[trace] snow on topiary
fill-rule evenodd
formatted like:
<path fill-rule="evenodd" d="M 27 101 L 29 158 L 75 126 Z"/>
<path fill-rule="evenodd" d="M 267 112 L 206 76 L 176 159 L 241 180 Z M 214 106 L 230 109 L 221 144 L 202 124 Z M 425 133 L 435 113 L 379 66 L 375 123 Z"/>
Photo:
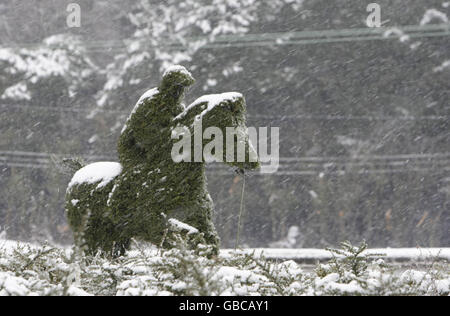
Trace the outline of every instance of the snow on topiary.
<path fill-rule="evenodd" d="M 182 106 L 185 89 L 195 83 L 192 76 L 183 66 L 172 66 L 165 72 L 160 86 L 145 93 L 136 104 L 122 131 L 118 144 L 119 163 L 98 163 L 87 166 L 76 172 L 68 187 L 66 201 L 69 223 L 74 233 L 75 243 L 92 254 L 100 250 L 108 254 L 122 255 L 129 246 L 131 238 L 141 239 L 166 248 L 171 248 L 174 244 L 173 236 L 181 232 L 191 246 L 201 243 L 212 245 L 217 253 L 219 245 L 219 239 L 212 221 L 213 202 L 208 192 L 205 171 L 205 160 L 202 154 L 201 161 L 193 162 L 189 159 L 181 162 L 175 162 L 172 154 L 174 144 L 180 141 L 173 136 L 177 128 L 184 127 L 193 135 L 197 127 L 196 123 L 201 119 L 201 135 L 209 127 L 217 127 L 225 136 L 227 127 L 234 127 L 241 135 L 235 138 L 233 144 L 235 154 L 239 145 L 245 144 L 245 159 L 241 162 L 226 160 L 226 143 L 223 139 L 224 148 L 223 161 L 235 168 L 251 170 L 259 168 L 259 163 L 246 131 L 246 109 L 244 97 L 238 93 L 229 93 L 202 97 L 187 107 Z M 205 146 L 208 142 L 202 139 L 201 145 Z M 195 152 L 193 143 L 191 153 Z"/>

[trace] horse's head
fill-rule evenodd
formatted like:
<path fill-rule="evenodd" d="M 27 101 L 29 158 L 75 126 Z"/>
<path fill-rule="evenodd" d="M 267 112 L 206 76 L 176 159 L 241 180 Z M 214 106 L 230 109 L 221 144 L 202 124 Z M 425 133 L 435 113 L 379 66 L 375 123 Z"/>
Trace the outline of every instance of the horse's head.
<path fill-rule="evenodd" d="M 188 107 L 175 119 L 176 123 L 182 126 L 188 126 L 194 140 L 192 145 L 194 161 L 217 162 L 222 162 L 242 170 L 253 170 L 260 167 L 258 156 L 252 144 L 248 129 L 246 125 L 246 104 L 243 95 L 239 93 L 223 93 L 225 94 L 210 95 L 204 96 L 198 99 Z"/>

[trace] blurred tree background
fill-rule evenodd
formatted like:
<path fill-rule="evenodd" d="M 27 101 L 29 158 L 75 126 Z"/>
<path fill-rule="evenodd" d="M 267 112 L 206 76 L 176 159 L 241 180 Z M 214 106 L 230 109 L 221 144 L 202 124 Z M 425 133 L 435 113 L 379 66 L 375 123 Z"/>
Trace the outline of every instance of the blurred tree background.
<path fill-rule="evenodd" d="M 291 247 L 319 247 L 335 245 L 346 239 L 356 243 L 364 239 L 373 247 L 450 246 L 450 46 L 449 3 L 442 0 L 379 0 L 384 33 L 372 40 L 360 40 L 366 30 L 367 6 L 371 1 L 341 0 L 280 0 L 268 1 L 246 0 L 141 0 L 75 1 L 81 6 L 81 28 L 70 28 L 66 25 L 68 0 L 10 0 L 0 5 L 0 229 L 6 230 L 7 238 L 62 243 L 72 242 L 63 207 L 65 190 L 70 177 L 61 170 L 56 162 L 64 156 L 80 156 L 89 161 L 117 160 L 116 141 L 127 116 L 142 93 L 159 83 L 161 73 L 168 64 L 184 64 L 198 80 L 187 96 L 187 103 L 204 94 L 232 91 L 242 92 L 247 98 L 250 127 L 280 127 L 280 170 L 274 175 L 251 175 L 247 181 L 242 239 L 247 246 L 263 247 L 286 236 L 290 227 L 298 225 L 300 233 Z M 236 234 L 242 179 L 220 165 L 212 165 L 208 173 L 209 184 L 216 206 L 215 222 L 225 248 L 233 246 Z M 330 32 L 323 36 L 313 31 L 347 31 L 339 40 Z M 414 32 L 402 34 L 401 26 L 415 26 Z"/>

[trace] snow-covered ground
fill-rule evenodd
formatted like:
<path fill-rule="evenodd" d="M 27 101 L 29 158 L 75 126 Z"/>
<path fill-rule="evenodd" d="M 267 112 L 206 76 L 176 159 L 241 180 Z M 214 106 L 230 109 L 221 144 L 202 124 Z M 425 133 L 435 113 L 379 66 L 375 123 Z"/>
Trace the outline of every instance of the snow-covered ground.
<path fill-rule="evenodd" d="M 346 247 L 335 259 L 329 251 L 314 249 L 269 249 L 223 250 L 218 258 L 208 258 L 209 249 L 205 247 L 194 251 L 187 250 L 181 245 L 179 249 L 164 251 L 138 244 L 124 257 L 115 260 L 98 257 L 76 258 L 71 248 L 32 245 L 20 242 L 0 240 L 0 295 L 197 295 L 400 295 L 450 295 L 450 271 L 448 261 L 450 257 L 450 249 L 372 249 L 359 253 L 357 247 Z M 400 271 L 389 263 L 390 259 L 427 262 L 428 267 L 420 271 L 411 269 Z M 303 265 L 298 263 L 304 260 L 315 260 L 324 262 L 316 265 L 313 270 L 306 271 Z M 372 257 L 373 254 L 387 254 L 387 257 Z"/>
<path fill-rule="evenodd" d="M 401 262 L 427 262 L 439 260 L 445 260 L 450 261 L 450 248 L 380 248 L 376 249 L 370 249 L 365 252 L 369 254 L 382 254 L 386 261 Z M 253 253 L 258 256 L 263 256 L 267 259 L 276 260 L 292 260 L 301 264 L 304 263 L 313 263 L 327 261 L 333 257 L 329 251 L 321 249 L 281 249 L 260 248 L 256 249 L 246 249 L 242 251 L 249 254 Z M 228 256 L 235 252 L 232 250 L 226 249 L 221 252 L 221 256 Z"/>
<path fill-rule="evenodd" d="M 236 254 L 242 254 L 253 255 L 257 257 L 263 257 L 269 260 L 279 260 L 283 261 L 290 260 L 294 261 L 300 264 L 304 263 L 306 264 L 327 261 L 333 259 L 333 254 L 324 249 L 315 249 L 311 248 L 297 249 L 251 248 L 250 248 L 248 249 L 235 250 L 233 249 L 222 249 L 219 255 L 223 258 L 229 258 Z M 450 248 L 375 248 L 366 250 L 366 254 L 382 254 L 385 261 L 402 262 L 419 262 L 450 261 Z M 38 247 L 37 245 L 9 240 L 0 240 L 0 249 L 10 252 L 19 246 L 26 245 L 32 247 Z M 151 255 L 154 250 L 150 249 L 146 250 L 147 254 Z"/>

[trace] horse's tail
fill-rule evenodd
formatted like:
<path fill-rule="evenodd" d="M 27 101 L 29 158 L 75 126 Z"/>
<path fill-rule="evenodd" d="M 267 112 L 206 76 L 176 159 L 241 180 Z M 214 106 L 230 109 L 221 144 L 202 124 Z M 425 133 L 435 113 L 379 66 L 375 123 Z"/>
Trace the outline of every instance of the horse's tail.
<path fill-rule="evenodd" d="M 89 212 L 84 212 L 84 210 L 77 207 L 77 203 L 80 201 L 70 192 L 69 187 L 66 192 L 66 204 L 65 208 L 67 213 L 68 223 L 73 233 L 74 238 L 74 242 L 77 247 L 75 249 L 75 255 L 78 256 L 83 252 L 82 248 L 84 244 L 84 232 L 86 228 L 86 223 L 89 217 Z M 62 158 L 55 157 L 53 160 L 60 171 L 62 173 L 71 177 L 73 177 L 77 171 L 78 171 L 87 165 L 82 158 Z"/>

